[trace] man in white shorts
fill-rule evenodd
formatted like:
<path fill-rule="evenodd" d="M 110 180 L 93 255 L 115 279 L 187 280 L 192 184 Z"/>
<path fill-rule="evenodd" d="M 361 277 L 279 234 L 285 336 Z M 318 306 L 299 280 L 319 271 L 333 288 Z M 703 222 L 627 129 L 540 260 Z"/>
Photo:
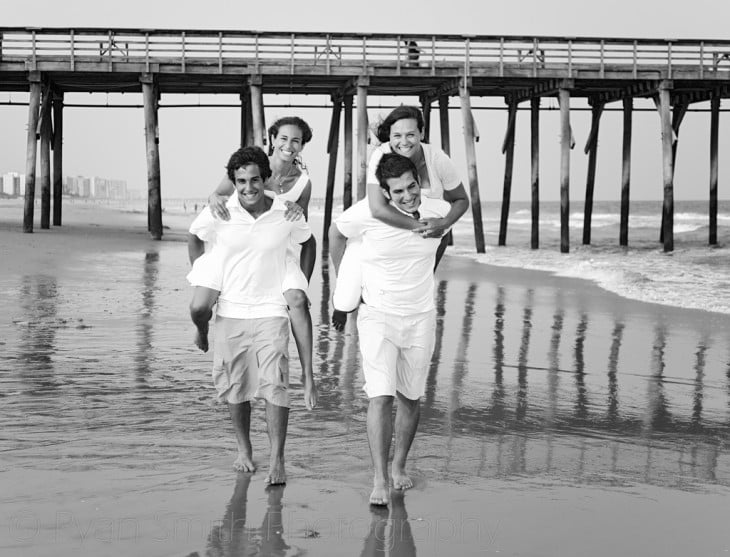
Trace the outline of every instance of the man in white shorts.
<path fill-rule="evenodd" d="M 345 211 L 331 226 L 329 234 L 331 255 L 337 272 L 348 238 L 362 236 L 362 303 L 359 308 L 357 323 L 365 382 L 364 389 L 369 399 L 367 418 L 367 431 L 375 473 L 374 488 L 370 496 L 370 504 L 387 505 L 390 499 L 389 486 L 391 476 L 394 489 L 407 489 L 414 486 L 405 469 L 406 459 L 417 429 L 420 413 L 420 397 L 424 394 L 427 373 L 435 343 L 434 262 L 441 238 L 426 238 L 410 231 L 385 224 L 372 216 L 367 198 Z M 376 172 L 383 193 L 398 210 L 414 218 L 443 218 L 451 209 L 446 201 L 422 197 L 416 167 L 410 159 L 398 154 L 384 154 Z M 392 408 L 396 398 L 398 402 L 395 423 L 395 449 L 390 476 L 387 463 L 393 433 Z"/>
<path fill-rule="evenodd" d="M 268 158 L 259 147 L 249 147 L 237 150 L 230 158 L 227 168 L 237 191 L 228 201 L 229 221 L 215 219 L 207 206 L 189 228 L 188 246 L 191 262 L 204 253 L 204 241 L 212 242 L 211 258 L 206 259 L 206 265 L 221 265 L 212 272 L 222 278 L 215 325 L 213 380 L 220 400 L 228 403 L 238 446 L 238 457 L 234 463 L 235 470 L 250 472 L 255 470 L 250 439 L 251 400 L 262 397 L 266 402 L 266 418 L 270 444 L 270 469 L 265 481 L 270 484 L 282 484 L 286 482 L 284 451 L 289 412 L 288 365 L 289 318 L 282 290 L 289 242 L 304 243 L 312 234 L 305 219 L 290 221 L 285 218 L 286 207 L 282 201 L 265 196 L 264 183 L 271 174 Z M 306 407 L 311 410 L 316 403 L 317 395 L 311 364 L 304 369 L 304 391 Z"/>

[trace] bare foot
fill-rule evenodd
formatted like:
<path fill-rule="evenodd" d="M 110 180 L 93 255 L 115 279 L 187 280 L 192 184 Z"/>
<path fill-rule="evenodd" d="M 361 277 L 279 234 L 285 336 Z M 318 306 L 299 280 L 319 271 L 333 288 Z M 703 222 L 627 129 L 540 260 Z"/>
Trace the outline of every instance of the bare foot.
<path fill-rule="evenodd" d="M 389 504 L 389 488 L 387 482 L 375 481 L 373 490 L 370 496 L 369 501 L 371 505 L 386 506 Z"/>
<path fill-rule="evenodd" d="M 194 342 L 197 347 L 203 352 L 207 352 L 209 348 L 208 337 L 208 332 L 207 328 L 204 330 L 198 329 L 195 336 Z"/>
<path fill-rule="evenodd" d="M 256 467 L 252 460 L 250 456 L 242 453 L 239 454 L 232 467 L 237 471 L 242 472 L 255 472 Z"/>
<path fill-rule="evenodd" d="M 271 462 L 269 472 L 265 479 L 265 483 L 269 485 L 282 485 L 286 483 L 286 477 L 284 461 L 283 457 Z"/>
<path fill-rule="evenodd" d="M 413 487 L 413 482 L 405 472 L 405 470 L 400 470 L 392 469 L 392 477 L 393 487 L 398 490 L 404 490 L 409 489 Z"/>

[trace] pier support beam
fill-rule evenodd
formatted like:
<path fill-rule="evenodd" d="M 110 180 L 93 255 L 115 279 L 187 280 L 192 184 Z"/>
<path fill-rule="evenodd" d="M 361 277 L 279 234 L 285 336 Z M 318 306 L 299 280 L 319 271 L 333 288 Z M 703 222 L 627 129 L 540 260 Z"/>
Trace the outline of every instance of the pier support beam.
<path fill-rule="evenodd" d="M 29 88 L 29 103 L 27 137 L 25 190 L 24 207 L 24 216 L 23 229 L 25 233 L 33 233 L 35 192 L 36 165 L 37 155 L 37 128 L 39 120 L 39 113 L 41 97 L 41 82 L 40 73 L 34 71 L 29 74 L 30 87 Z"/>
<path fill-rule="evenodd" d="M 622 156 L 621 192 L 620 211 L 620 235 L 619 242 L 621 246 L 628 246 L 628 237 L 630 194 L 631 159 L 633 98 L 630 97 L 623 98 L 623 133 Z"/>
<path fill-rule="evenodd" d="M 333 199 L 336 167 L 339 145 L 340 117 L 342 106 L 342 98 L 338 95 L 332 99 L 333 105 L 327 148 L 329 159 L 326 189 L 323 231 L 323 249 L 326 249 L 328 245 L 328 235 L 332 217 Z"/>
<path fill-rule="evenodd" d="M 449 117 L 448 112 L 449 102 L 449 98 L 446 94 L 439 96 L 439 107 L 440 129 L 441 149 L 448 155 L 450 155 L 450 140 Z"/>
<path fill-rule="evenodd" d="M 673 251 L 673 179 L 674 171 L 673 148 L 673 135 L 670 100 L 670 86 L 663 83 L 658 92 L 658 107 L 661 125 L 663 189 L 664 193 L 662 229 L 664 252 Z"/>
<path fill-rule="evenodd" d="M 254 135 L 253 130 L 253 119 L 252 115 L 250 90 L 248 86 L 246 86 L 240 95 L 241 105 L 241 147 L 253 146 L 253 139 Z"/>
<path fill-rule="evenodd" d="M 367 166 L 368 162 L 367 157 L 368 131 L 367 95 L 369 84 L 369 76 L 360 76 L 357 80 L 357 150 L 358 164 L 357 197 L 358 201 L 364 198 L 366 194 Z"/>
<path fill-rule="evenodd" d="M 63 108 L 64 95 L 63 92 L 55 91 L 53 98 L 53 185 L 53 226 L 62 226 L 62 206 L 63 184 Z"/>
<path fill-rule="evenodd" d="M 596 169 L 598 141 L 600 120 L 604 107 L 604 103 L 597 101 L 592 103 L 592 123 L 591 128 L 584 152 L 589 155 L 586 184 L 584 211 L 583 236 L 582 241 L 585 246 L 591 244 L 591 226 Z"/>
<path fill-rule="evenodd" d="M 148 228 L 153 240 L 161 240 L 163 233 L 162 219 L 160 165 L 159 146 L 158 104 L 159 92 L 152 74 L 142 74 L 141 80 L 143 92 L 147 162 L 148 185 Z"/>
<path fill-rule="evenodd" d="M 441 149 L 448 155 L 450 155 L 450 135 L 448 107 L 449 105 L 449 97 L 446 95 L 439 95 L 439 113 L 440 133 Z M 453 235 L 453 230 L 450 230 L 447 235 L 447 245 L 452 246 L 454 242 Z"/>
<path fill-rule="evenodd" d="M 561 229 L 560 249 L 561 253 L 569 253 L 569 217 L 570 213 L 569 202 L 570 162 L 571 135 L 570 118 L 570 91 L 567 87 L 563 86 L 559 90 L 559 96 L 561 131 L 560 183 Z"/>
<path fill-rule="evenodd" d="M 540 97 L 531 97 L 531 104 L 531 249 L 538 249 L 539 245 L 539 144 L 539 123 Z"/>
<path fill-rule="evenodd" d="M 253 129 L 253 144 L 264 149 L 266 133 L 265 126 L 264 109 L 262 85 L 262 76 L 258 75 L 250 76 L 249 86 L 250 84 L 250 94 Z"/>
<path fill-rule="evenodd" d="M 477 253 L 485 253 L 485 245 L 479 188 L 478 183 L 477 166 L 475 148 L 475 141 L 474 122 L 471 108 L 469 86 L 469 79 L 465 77 L 459 89 L 462 118 L 463 120 L 468 179 L 470 187 L 475 242 Z"/>
<path fill-rule="evenodd" d="M 421 99 L 421 103 L 422 111 L 424 119 L 424 140 L 426 143 L 430 143 L 431 116 L 431 102 L 430 97 L 422 96 Z"/>
<path fill-rule="evenodd" d="M 672 157 L 672 176 L 673 178 L 676 168 L 677 152 L 680 126 L 689 107 L 689 103 L 685 101 L 678 101 L 672 108 L 671 128 L 673 132 L 673 138 L 671 155 Z M 660 242 L 664 243 L 664 233 L 665 229 L 664 222 L 666 218 L 666 213 L 662 212 L 662 224 L 660 230 Z M 670 106 L 671 104 L 671 93 L 670 95 Z"/>
<path fill-rule="evenodd" d="M 52 109 L 50 85 L 43 88 L 43 95 L 40 119 L 40 155 L 41 177 L 41 220 L 40 225 L 41 229 L 50 229 L 51 202 L 51 163 L 50 156 L 52 136 L 51 107 Z"/>
<path fill-rule="evenodd" d="M 505 160 L 503 190 L 500 225 L 498 240 L 498 246 L 505 246 L 510 205 L 514 157 L 515 133 L 517 106 L 517 102 L 513 99 L 507 99 L 508 109 L 508 118 L 505 136 L 502 147 L 502 153 L 505 154 Z"/>
<path fill-rule="evenodd" d="M 343 209 L 349 208 L 352 204 L 353 165 L 353 95 L 345 95 L 344 100 L 344 170 L 343 203 Z"/>
<path fill-rule="evenodd" d="M 720 96 L 715 93 L 711 100 L 711 116 L 710 139 L 710 173 L 709 196 L 709 244 L 713 245 L 717 244 L 717 227 L 718 205 L 718 160 Z"/>

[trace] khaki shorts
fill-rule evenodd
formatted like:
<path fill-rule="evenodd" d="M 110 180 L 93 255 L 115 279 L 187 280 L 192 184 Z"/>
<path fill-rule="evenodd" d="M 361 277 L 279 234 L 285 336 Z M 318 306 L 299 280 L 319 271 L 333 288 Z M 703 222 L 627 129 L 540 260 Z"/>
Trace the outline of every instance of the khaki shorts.
<path fill-rule="evenodd" d="M 371 308 L 365 304 L 360 304 L 357 323 L 365 384 L 363 388 L 369 398 L 380 396 L 395 396 L 396 391 L 408 399 L 415 400 L 423 396 L 429 367 L 435 343 L 436 310 L 405 316 L 400 316 L 382 312 Z"/>
<path fill-rule="evenodd" d="M 255 398 L 262 398 L 277 406 L 289 407 L 288 383 L 289 379 L 288 354 L 289 330 L 289 320 L 285 317 L 273 317 L 253 319 L 237 319 L 217 316 L 215 322 L 213 380 L 220 401 L 236 404 L 250 401 Z"/>

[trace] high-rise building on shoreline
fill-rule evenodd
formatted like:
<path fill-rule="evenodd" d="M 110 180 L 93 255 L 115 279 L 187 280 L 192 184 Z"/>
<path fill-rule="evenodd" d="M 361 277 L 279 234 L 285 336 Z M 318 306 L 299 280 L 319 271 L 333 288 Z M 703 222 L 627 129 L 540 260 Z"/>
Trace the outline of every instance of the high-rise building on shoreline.
<path fill-rule="evenodd" d="M 116 200 L 137 199 L 141 196 L 138 191 L 128 189 L 126 180 L 112 179 L 95 176 L 91 177 L 80 176 L 66 176 L 63 182 L 63 195 L 85 198 Z M 26 175 L 15 172 L 8 172 L 0 176 L 0 194 L 7 197 L 16 197 L 25 195 Z M 38 179 L 36 179 L 35 190 L 35 197 L 40 197 L 41 191 Z"/>

